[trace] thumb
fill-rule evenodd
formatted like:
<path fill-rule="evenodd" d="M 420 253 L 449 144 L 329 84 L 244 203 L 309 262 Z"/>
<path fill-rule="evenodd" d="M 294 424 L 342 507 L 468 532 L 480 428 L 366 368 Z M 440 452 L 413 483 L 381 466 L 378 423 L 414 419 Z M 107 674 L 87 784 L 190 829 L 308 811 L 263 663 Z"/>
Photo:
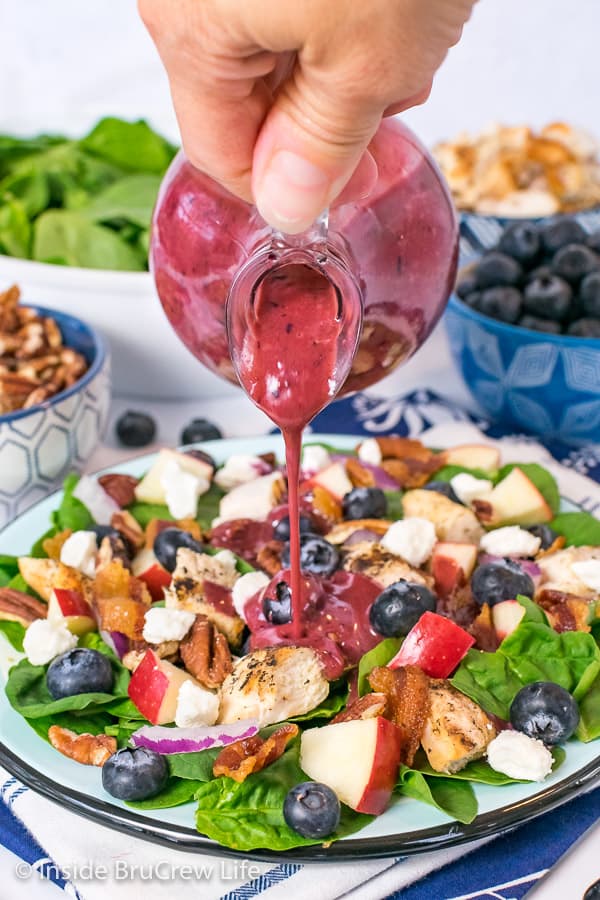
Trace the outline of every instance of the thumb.
<path fill-rule="evenodd" d="M 352 193 L 367 193 L 373 183 L 375 164 L 366 149 L 382 118 L 384 105 L 372 107 L 363 103 L 359 107 L 348 98 L 336 95 L 321 82 L 316 92 L 295 73 L 280 87 L 274 103 L 263 124 L 254 149 L 252 177 L 252 186 L 255 202 L 263 218 L 278 230 L 293 234 L 306 230 L 320 214 L 340 193 L 352 176 Z"/>

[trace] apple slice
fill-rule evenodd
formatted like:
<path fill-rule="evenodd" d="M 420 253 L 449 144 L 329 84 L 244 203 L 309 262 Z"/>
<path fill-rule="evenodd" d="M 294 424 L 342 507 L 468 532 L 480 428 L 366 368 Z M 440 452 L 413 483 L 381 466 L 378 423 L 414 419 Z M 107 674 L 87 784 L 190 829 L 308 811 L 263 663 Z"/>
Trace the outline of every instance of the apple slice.
<path fill-rule="evenodd" d="M 399 651 L 387 665 L 392 669 L 409 665 L 415 665 L 432 678 L 447 678 L 454 670 L 475 642 L 474 638 L 462 628 L 449 619 L 427 610 L 420 618 L 406 636 Z"/>
<path fill-rule="evenodd" d="M 382 717 L 342 722 L 304 731 L 301 738 L 300 767 L 311 779 L 328 785 L 346 805 L 359 812 L 378 815 L 384 811 L 388 804 L 397 779 L 402 749 L 402 733 L 393 723 Z"/>
<path fill-rule="evenodd" d="M 151 548 L 142 548 L 134 558 L 132 564 L 132 574 L 145 583 L 154 602 L 164 600 L 164 589 L 170 585 L 172 576 L 159 562 Z M 172 521 L 169 526 L 173 527 Z"/>
<path fill-rule="evenodd" d="M 502 479 L 485 499 L 480 501 L 474 501 L 474 508 L 481 522 L 487 526 L 514 525 L 527 526 L 552 521 L 553 513 L 545 499 L 538 489 L 522 470 L 516 466 L 506 477 Z"/>
<path fill-rule="evenodd" d="M 97 630 L 97 626 L 93 611 L 81 592 L 74 590 L 55 588 L 51 593 L 48 604 L 48 619 L 56 622 L 63 620 L 70 632 L 76 635 L 82 635 Z"/>
<path fill-rule="evenodd" d="M 492 622 L 498 638 L 501 641 L 515 630 L 521 621 L 525 613 L 525 609 L 517 600 L 505 600 L 495 604 L 491 608 Z"/>
<path fill-rule="evenodd" d="M 468 543 L 450 542 L 440 542 L 435 545 L 431 559 L 431 571 L 435 581 L 436 590 L 443 596 L 447 596 L 457 587 L 465 583 L 472 573 L 476 564 L 478 551 L 476 545 Z"/>
<path fill-rule="evenodd" d="M 153 650 L 149 649 L 133 673 L 128 688 L 128 695 L 140 712 L 154 725 L 162 725 L 174 722 L 176 712 L 179 689 L 184 682 L 189 681 L 199 688 L 200 686 L 194 678 L 182 669 L 159 657 Z"/>
<path fill-rule="evenodd" d="M 180 469 L 187 473 L 194 475 L 202 481 L 211 483 L 213 475 L 213 467 L 207 462 L 187 454 L 178 452 L 168 449 L 162 449 L 159 454 L 154 464 L 144 477 L 135 487 L 135 495 L 137 500 L 153 504 L 165 504 L 166 500 L 165 489 L 163 482 L 163 476 L 170 462 L 175 462 Z"/>
<path fill-rule="evenodd" d="M 344 496 L 354 488 L 346 472 L 344 465 L 340 462 L 335 462 L 318 472 L 309 480 L 311 484 L 318 485 L 327 490 L 336 500 L 341 501 Z"/>
<path fill-rule="evenodd" d="M 486 445 L 467 444 L 454 447 L 444 451 L 445 458 L 448 465 L 455 465 L 487 472 L 494 472 L 499 468 L 500 460 L 500 452 L 496 448 Z"/>

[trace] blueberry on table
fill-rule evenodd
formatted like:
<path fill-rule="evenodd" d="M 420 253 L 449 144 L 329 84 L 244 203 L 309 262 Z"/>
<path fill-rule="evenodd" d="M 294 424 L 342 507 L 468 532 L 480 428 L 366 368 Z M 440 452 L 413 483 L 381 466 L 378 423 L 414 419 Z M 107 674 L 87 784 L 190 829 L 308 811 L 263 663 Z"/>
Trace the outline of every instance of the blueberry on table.
<path fill-rule="evenodd" d="M 339 562 L 339 553 L 335 546 L 330 543 L 324 538 L 311 532 L 300 534 L 300 564 L 302 569 L 313 574 L 325 577 L 331 575 L 337 567 Z M 287 568 L 290 563 L 290 550 L 289 543 L 285 543 L 282 554 L 282 565 Z"/>
<path fill-rule="evenodd" d="M 289 515 L 285 515 L 274 524 L 273 531 L 273 535 L 274 539 L 284 541 L 289 540 L 290 534 L 290 520 Z M 311 520 L 308 516 L 300 515 L 299 518 L 299 527 L 300 533 L 305 533 L 310 532 L 312 528 L 312 524 Z"/>
<path fill-rule="evenodd" d="M 46 675 L 46 682 L 48 690 L 54 699 L 58 699 L 84 693 L 110 693 L 113 687 L 114 679 L 113 670 L 108 656 L 90 648 L 76 647 L 58 656 L 50 663 Z"/>
<path fill-rule="evenodd" d="M 116 433 L 119 440 L 123 445 L 133 447 L 142 447 L 148 445 L 153 441 L 156 434 L 156 424 L 153 418 L 147 414 L 139 411 L 127 410 L 117 421 L 115 427 Z"/>
<path fill-rule="evenodd" d="M 478 309 L 480 304 L 481 296 L 481 291 L 473 291 L 467 295 L 463 298 L 463 302 L 470 307 L 474 309 Z"/>
<path fill-rule="evenodd" d="M 165 757 L 158 753 L 149 749 L 139 747 L 137 748 L 124 748 L 111 755 L 102 768 L 102 780 L 103 788 L 114 797 L 123 800 L 142 800 L 153 796 L 160 792 L 167 782 L 168 776 L 168 767 Z"/>
<path fill-rule="evenodd" d="M 541 265 L 526 273 L 524 280 L 524 284 L 526 285 L 537 278 L 552 276 L 555 275 L 550 265 Z"/>
<path fill-rule="evenodd" d="M 292 619 L 291 590 L 286 582 L 281 581 L 276 584 L 276 598 L 265 596 L 263 600 L 263 613 L 268 622 L 277 625 L 288 624 Z"/>
<path fill-rule="evenodd" d="M 582 244 L 569 244 L 559 250 L 554 257 L 552 264 L 553 271 L 560 277 L 571 284 L 576 285 L 587 275 L 599 269 L 599 257 L 589 248 Z"/>
<path fill-rule="evenodd" d="M 199 542 L 187 531 L 175 527 L 165 529 L 158 533 L 154 541 L 153 548 L 154 553 L 159 563 L 169 572 L 174 572 L 176 565 L 177 551 L 183 547 L 188 548 L 196 552 L 200 553 L 204 550 L 203 545 Z"/>
<path fill-rule="evenodd" d="M 591 249 L 600 255 L 600 230 L 589 234 L 585 238 L 585 244 Z"/>
<path fill-rule="evenodd" d="M 356 487 L 343 496 L 342 502 L 343 514 L 344 518 L 352 520 L 366 518 L 384 518 L 387 513 L 387 500 L 383 490 L 376 487 Z"/>
<path fill-rule="evenodd" d="M 524 308 L 526 312 L 539 317 L 559 321 L 566 318 L 570 309 L 573 295 L 570 285 L 557 275 L 543 275 L 532 280 L 526 287 L 524 291 Z"/>
<path fill-rule="evenodd" d="M 521 266 L 513 259 L 505 254 L 494 251 L 490 251 L 481 258 L 473 271 L 477 288 L 484 289 L 499 286 L 513 286 L 519 284 L 523 274 Z"/>
<path fill-rule="evenodd" d="M 475 291 L 477 286 L 476 276 L 472 273 L 468 273 L 463 276 L 457 284 L 455 291 L 456 291 L 457 296 L 464 300 L 467 296 Z"/>
<path fill-rule="evenodd" d="M 545 524 L 532 525 L 527 529 L 530 533 L 541 540 L 541 549 L 548 549 L 556 540 L 560 536 L 549 525 Z"/>
<path fill-rule="evenodd" d="M 579 289 L 579 293 L 583 314 L 591 317 L 600 318 L 600 271 L 596 271 L 587 275 L 582 281 Z"/>
<path fill-rule="evenodd" d="M 434 612 L 436 608 L 436 597 L 426 586 L 409 582 L 403 579 L 387 587 L 375 600 L 370 608 L 369 615 L 370 624 L 375 631 L 386 637 L 397 637 L 406 635 L 426 611 Z"/>
<path fill-rule="evenodd" d="M 215 424 L 204 418 L 195 418 L 185 426 L 180 435 L 180 443 L 183 445 L 211 440 L 220 439 L 224 436 L 221 431 Z"/>
<path fill-rule="evenodd" d="M 543 249 L 550 255 L 554 254 L 564 246 L 573 243 L 580 243 L 585 241 L 586 235 L 585 231 L 577 221 L 564 215 L 563 217 L 553 220 L 544 225 L 541 230 L 541 236 Z"/>
<path fill-rule="evenodd" d="M 433 480 L 427 483 L 423 487 L 424 490 L 433 491 L 443 495 L 452 501 L 460 504 L 461 502 L 449 482 Z"/>
<path fill-rule="evenodd" d="M 534 682 L 523 687 L 516 695 L 510 707 L 510 721 L 514 728 L 533 738 L 538 739 L 549 745 L 558 744 L 568 739 L 574 732 L 579 722 L 579 711 L 577 703 L 568 691 L 554 682 Z"/>
<path fill-rule="evenodd" d="M 600 318 L 584 317 L 572 322 L 568 328 L 567 333 L 572 336 L 587 338 L 600 338 Z"/>
<path fill-rule="evenodd" d="M 502 287 L 493 287 L 483 291 L 481 295 L 477 309 L 483 314 L 495 319 L 511 324 L 514 324 L 518 319 L 521 313 L 523 298 L 521 293 L 517 288 L 500 286 Z"/>
<path fill-rule="evenodd" d="M 487 603 L 490 607 L 505 600 L 514 599 L 520 594 L 532 598 L 534 593 L 534 584 L 530 576 L 513 560 L 507 558 L 482 564 L 475 569 L 471 579 L 471 591 L 476 602 L 480 605 Z"/>
<path fill-rule="evenodd" d="M 283 811 L 284 819 L 288 826 L 305 838 L 312 839 L 319 839 L 324 838 L 334 833 L 339 824 L 341 810 L 339 799 L 332 789 L 321 783 L 309 781 L 301 783 L 290 789 L 284 802 Z"/>
<path fill-rule="evenodd" d="M 526 268 L 534 265 L 541 252 L 541 239 L 539 228 L 533 223 L 525 221 L 512 224 L 504 231 L 498 245 L 498 250 L 514 259 Z"/>
<path fill-rule="evenodd" d="M 545 319 L 531 315 L 524 315 L 518 320 L 517 324 L 521 327 L 532 330 L 550 334 L 561 334 L 561 326 L 559 322 L 549 319 Z"/>

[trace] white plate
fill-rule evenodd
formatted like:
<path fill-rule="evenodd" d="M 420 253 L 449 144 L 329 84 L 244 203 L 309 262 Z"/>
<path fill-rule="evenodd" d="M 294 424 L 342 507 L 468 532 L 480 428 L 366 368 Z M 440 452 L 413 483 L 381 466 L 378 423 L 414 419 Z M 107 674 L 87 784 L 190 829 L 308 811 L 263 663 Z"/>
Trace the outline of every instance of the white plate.
<path fill-rule="evenodd" d="M 263 851 L 238 853 L 224 848 L 198 834 L 194 828 L 194 802 L 170 809 L 138 813 L 103 792 L 98 768 L 79 765 L 59 754 L 35 735 L 24 719 L 14 711 L 1 690 L 0 695 L 0 764 L 37 792 L 86 817 L 118 830 L 179 849 L 271 860 L 284 858 L 308 861 L 386 857 L 430 851 L 508 830 L 570 799 L 600 776 L 599 743 L 568 742 L 566 762 L 542 784 L 517 784 L 500 787 L 474 785 L 480 813 L 469 826 L 454 822 L 433 808 L 408 798 L 397 798 L 392 806 L 357 835 L 334 843 L 331 848 L 311 847 L 280 853 Z M 51 511 L 58 505 L 60 494 L 56 493 L 36 505 L 0 533 L 0 553 L 23 555 L 47 528 Z M 282 459 L 283 447 L 280 437 L 267 436 L 259 438 L 215 441 L 200 445 L 220 463 L 233 453 L 261 453 L 275 451 Z M 110 470 L 140 476 L 148 469 L 155 457 L 151 455 L 132 460 Z M 357 437 L 315 435 L 313 439 L 349 449 L 356 445 Z M 4 671 L 12 652 L 3 637 L 0 646 L 0 662 Z"/>

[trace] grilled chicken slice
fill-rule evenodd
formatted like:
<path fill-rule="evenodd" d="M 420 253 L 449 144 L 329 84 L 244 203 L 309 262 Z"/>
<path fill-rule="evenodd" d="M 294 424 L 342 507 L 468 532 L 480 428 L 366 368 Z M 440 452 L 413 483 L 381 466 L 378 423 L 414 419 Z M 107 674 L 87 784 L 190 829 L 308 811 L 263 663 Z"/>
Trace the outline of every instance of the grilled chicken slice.
<path fill-rule="evenodd" d="M 567 548 L 540 558 L 537 562 L 542 574 L 537 593 L 555 591 L 581 598 L 587 600 L 592 600 L 599 596 L 597 592 L 582 582 L 572 567 L 573 563 L 591 560 L 600 560 L 600 547 L 584 546 Z"/>
<path fill-rule="evenodd" d="M 448 681 L 442 680 L 431 680 L 429 693 L 430 709 L 422 734 L 421 743 L 431 766 L 436 771 L 451 774 L 459 771 L 473 760 L 483 756 L 489 743 L 496 735 L 495 726 L 485 712 L 472 700 L 457 690 Z"/>
<path fill-rule="evenodd" d="M 30 587 L 45 601 L 49 602 L 53 589 L 59 588 L 77 591 L 89 598 L 91 591 L 91 580 L 82 574 L 76 569 L 55 560 L 48 558 L 18 557 L 19 572 Z"/>
<path fill-rule="evenodd" d="M 406 491 L 402 498 L 403 513 L 405 517 L 421 517 L 429 520 L 433 523 L 438 541 L 459 542 L 478 544 L 484 533 L 483 529 L 473 511 L 462 505 L 451 500 L 438 492 L 421 489 Z"/>
<path fill-rule="evenodd" d="M 222 684 L 219 723 L 223 724 L 245 719 L 257 719 L 261 727 L 309 712 L 325 699 L 329 692 L 329 683 L 325 678 L 317 653 L 309 647 L 282 646 L 255 650 L 240 659 Z"/>
<path fill-rule="evenodd" d="M 362 574 L 379 583 L 382 587 L 386 587 L 402 579 L 415 583 L 432 587 L 434 582 L 432 577 L 425 573 L 412 568 L 409 564 L 400 557 L 389 551 L 377 542 L 362 541 L 353 545 L 343 553 L 343 568 L 349 571 Z"/>

